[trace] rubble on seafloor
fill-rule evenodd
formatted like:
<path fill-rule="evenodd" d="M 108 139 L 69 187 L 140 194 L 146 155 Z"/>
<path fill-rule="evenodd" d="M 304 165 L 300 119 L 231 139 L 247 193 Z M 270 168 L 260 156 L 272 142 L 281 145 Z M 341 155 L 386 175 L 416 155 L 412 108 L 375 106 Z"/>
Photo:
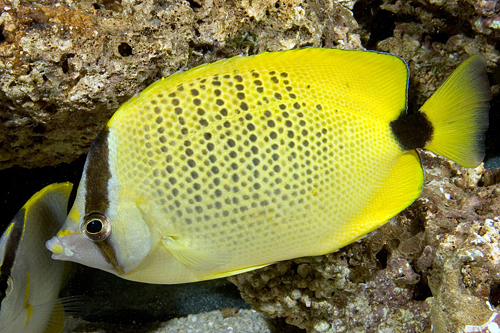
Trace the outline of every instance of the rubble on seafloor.
<path fill-rule="evenodd" d="M 388 223 L 358 242 L 347 246 L 334 253 L 323 256 L 295 259 L 229 278 L 240 290 L 244 298 L 253 308 L 273 316 L 285 317 L 287 322 L 314 332 L 431 332 L 431 326 L 434 332 L 484 332 L 471 328 L 484 326 L 500 308 L 500 189 L 498 183 L 500 171 L 484 170 L 482 166 L 475 169 L 468 169 L 424 151 L 420 153 L 426 172 L 425 189 L 418 200 Z"/>

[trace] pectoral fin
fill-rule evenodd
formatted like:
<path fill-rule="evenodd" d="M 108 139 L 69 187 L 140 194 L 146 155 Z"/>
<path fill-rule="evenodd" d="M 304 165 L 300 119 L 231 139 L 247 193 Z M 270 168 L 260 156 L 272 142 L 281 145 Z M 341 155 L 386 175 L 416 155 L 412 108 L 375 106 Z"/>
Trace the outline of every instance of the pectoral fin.
<path fill-rule="evenodd" d="M 204 270 L 210 270 L 229 262 L 230 256 L 226 254 L 213 253 L 191 248 L 183 244 L 177 237 L 169 236 L 164 236 L 162 239 L 162 244 L 174 257 L 185 265 L 201 271 Z"/>

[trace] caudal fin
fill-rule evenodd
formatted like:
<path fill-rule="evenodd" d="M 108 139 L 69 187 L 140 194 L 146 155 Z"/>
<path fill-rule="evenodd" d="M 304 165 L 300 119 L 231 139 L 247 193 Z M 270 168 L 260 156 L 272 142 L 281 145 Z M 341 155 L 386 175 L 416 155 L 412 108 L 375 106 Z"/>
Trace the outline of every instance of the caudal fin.
<path fill-rule="evenodd" d="M 488 124 L 488 116 L 490 105 L 491 93 L 487 76 L 485 60 L 481 55 L 475 55 L 460 65 L 437 91 L 425 102 L 421 109 L 431 123 L 434 129 L 432 138 L 425 148 L 437 154 L 452 160 L 466 167 L 476 167 L 481 163 L 484 157 L 484 139 Z"/>

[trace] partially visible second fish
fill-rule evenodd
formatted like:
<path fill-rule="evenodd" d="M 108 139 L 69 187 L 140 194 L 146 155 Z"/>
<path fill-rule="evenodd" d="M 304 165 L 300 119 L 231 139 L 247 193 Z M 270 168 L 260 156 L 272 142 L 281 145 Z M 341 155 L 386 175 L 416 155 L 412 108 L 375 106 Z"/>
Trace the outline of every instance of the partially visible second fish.
<path fill-rule="evenodd" d="M 58 333 L 62 331 L 64 323 L 64 310 L 61 303 L 57 298 L 63 278 L 64 263 L 50 258 L 50 254 L 45 247 L 45 241 L 55 234 L 63 223 L 66 217 L 68 199 L 73 185 L 69 183 L 51 184 L 33 195 L 30 199 L 16 215 L 0 239 L 0 333 Z"/>

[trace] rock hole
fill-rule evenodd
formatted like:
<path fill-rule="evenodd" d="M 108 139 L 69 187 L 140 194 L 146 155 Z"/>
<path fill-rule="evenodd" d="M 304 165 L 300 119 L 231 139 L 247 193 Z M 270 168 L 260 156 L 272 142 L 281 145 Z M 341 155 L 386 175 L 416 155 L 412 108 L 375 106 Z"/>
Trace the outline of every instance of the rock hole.
<path fill-rule="evenodd" d="M 47 105 L 44 109 L 47 113 L 51 114 L 55 114 L 57 111 L 57 110 L 54 106 L 53 104 L 51 104 Z"/>
<path fill-rule="evenodd" d="M 192 0 L 188 0 L 188 2 L 190 6 L 193 10 L 198 9 L 202 7 L 203 6 L 196 1 Z"/>
<path fill-rule="evenodd" d="M 444 33 L 437 33 L 435 34 L 423 34 L 422 36 L 422 40 L 427 40 L 433 43 L 435 43 L 435 42 L 444 44 L 447 42 L 449 35 L 450 34 Z"/>
<path fill-rule="evenodd" d="M 490 287 L 490 291 L 488 299 L 492 306 L 495 307 L 499 306 L 500 304 L 500 284 L 496 283 L 495 283 Z"/>
<path fill-rule="evenodd" d="M 385 269 L 387 266 L 387 261 L 390 253 L 389 252 L 386 246 L 384 244 L 384 246 L 381 250 L 376 253 L 376 258 L 380 263 L 383 269 Z"/>
<path fill-rule="evenodd" d="M 97 3 L 93 3 L 92 6 L 95 10 L 99 10 L 101 8 L 99 4 Z"/>
<path fill-rule="evenodd" d="M 37 124 L 33 129 L 33 132 L 39 134 L 41 134 L 45 132 L 46 130 L 45 126 L 41 124 Z"/>
<path fill-rule="evenodd" d="M 421 301 L 423 301 L 428 298 L 432 296 L 432 293 L 427 283 L 421 280 L 415 285 L 414 296 L 414 300 Z"/>
<path fill-rule="evenodd" d="M 119 54 L 123 57 L 127 57 L 132 55 L 132 47 L 128 44 L 123 42 L 118 46 L 118 50 Z"/>
<path fill-rule="evenodd" d="M 359 22 L 369 34 L 364 36 L 363 45 L 368 49 L 375 49 L 378 42 L 392 36 L 395 28 L 395 21 L 402 22 L 411 18 L 407 15 L 397 15 L 389 11 L 380 9 L 381 1 L 371 1 L 367 2 L 356 2 L 353 9 L 353 14 L 357 22 Z"/>
<path fill-rule="evenodd" d="M 76 55 L 72 54 L 68 54 L 64 56 L 63 56 L 61 60 L 60 65 L 64 74 L 66 74 L 69 72 L 69 68 L 70 69 L 68 60 Z"/>
<path fill-rule="evenodd" d="M 7 41 L 6 40 L 6 39 L 3 33 L 4 29 L 4 26 L 2 25 L 0 25 L 0 43 L 3 42 Z"/>

